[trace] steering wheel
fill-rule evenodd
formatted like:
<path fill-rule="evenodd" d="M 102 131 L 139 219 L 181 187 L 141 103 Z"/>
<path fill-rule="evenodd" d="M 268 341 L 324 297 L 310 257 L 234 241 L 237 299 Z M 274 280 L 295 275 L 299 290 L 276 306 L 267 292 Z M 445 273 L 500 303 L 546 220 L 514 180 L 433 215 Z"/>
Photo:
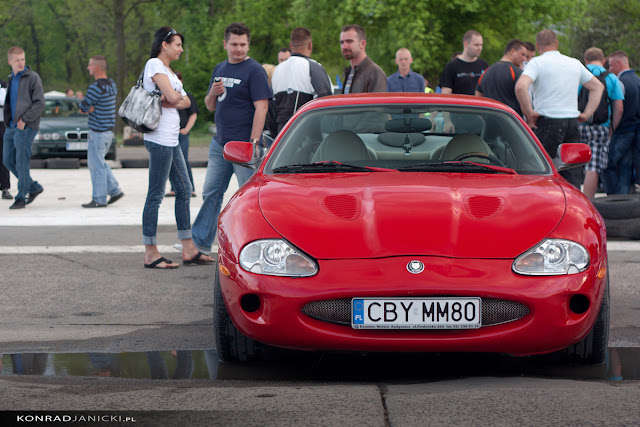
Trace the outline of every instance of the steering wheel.
<path fill-rule="evenodd" d="M 490 164 L 493 163 L 497 165 L 503 167 L 507 167 L 501 160 L 494 156 L 487 154 L 483 152 L 470 152 L 468 153 L 464 153 L 455 158 L 454 161 L 460 161 L 472 157 L 478 157 L 489 160 Z"/>

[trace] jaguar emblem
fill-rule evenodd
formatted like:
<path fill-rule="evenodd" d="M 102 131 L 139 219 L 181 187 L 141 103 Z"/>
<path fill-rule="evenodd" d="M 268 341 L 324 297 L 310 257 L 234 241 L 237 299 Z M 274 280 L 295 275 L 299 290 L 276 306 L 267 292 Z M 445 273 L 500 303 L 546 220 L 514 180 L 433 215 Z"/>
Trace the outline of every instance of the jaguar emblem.
<path fill-rule="evenodd" d="M 414 274 L 418 274 L 424 271 L 424 265 L 422 262 L 415 260 L 411 261 L 407 264 L 407 269 L 410 273 Z"/>

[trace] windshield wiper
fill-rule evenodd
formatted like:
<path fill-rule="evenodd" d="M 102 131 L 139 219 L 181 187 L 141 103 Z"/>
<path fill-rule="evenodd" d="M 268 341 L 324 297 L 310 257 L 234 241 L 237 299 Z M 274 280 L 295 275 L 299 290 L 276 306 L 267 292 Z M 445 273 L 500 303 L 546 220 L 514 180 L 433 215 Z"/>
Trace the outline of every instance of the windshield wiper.
<path fill-rule="evenodd" d="M 447 162 L 435 163 L 419 163 L 400 167 L 396 170 L 403 171 L 427 171 L 450 172 L 492 173 L 517 174 L 515 170 L 510 168 L 467 161 L 445 161 Z"/>
<path fill-rule="evenodd" d="M 312 173 L 319 172 L 317 173 L 330 172 L 366 172 L 395 171 L 394 169 L 390 169 L 362 166 L 354 165 L 333 161 L 326 161 L 324 162 L 319 162 L 311 164 L 300 164 L 288 165 L 275 168 L 271 171 L 274 173 Z"/>

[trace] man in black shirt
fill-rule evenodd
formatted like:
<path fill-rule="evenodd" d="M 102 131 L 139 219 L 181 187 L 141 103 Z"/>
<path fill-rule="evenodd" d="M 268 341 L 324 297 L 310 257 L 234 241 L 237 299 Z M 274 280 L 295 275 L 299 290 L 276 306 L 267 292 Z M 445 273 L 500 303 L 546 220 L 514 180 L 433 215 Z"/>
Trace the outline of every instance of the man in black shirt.
<path fill-rule="evenodd" d="M 448 63 L 443 70 L 439 84 L 443 94 L 459 94 L 474 95 L 478 80 L 484 71 L 488 68 L 488 64 L 479 57 L 482 51 L 483 43 L 483 39 L 481 34 L 474 30 L 468 30 L 463 37 L 463 53 Z"/>
<path fill-rule="evenodd" d="M 506 46 L 503 57 L 484 72 L 480 78 L 475 93 L 476 96 L 483 96 L 500 101 L 513 109 L 522 116 L 519 102 L 515 94 L 515 85 L 518 78 L 522 72 L 521 66 L 526 57 L 527 51 L 525 44 L 521 40 L 513 39 Z"/>
<path fill-rule="evenodd" d="M 446 65 L 441 75 L 439 85 L 443 94 L 454 94 L 475 95 L 475 90 L 479 79 L 483 72 L 488 68 L 488 64 L 483 60 L 479 58 L 482 51 L 483 43 L 483 39 L 481 34 L 474 30 L 468 30 L 463 37 L 463 52 L 448 63 Z M 463 123 L 457 123 L 455 115 L 451 116 L 447 113 L 444 113 L 444 132 L 455 132 L 457 126 L 459 131 L 462 131 Z M 470 129 L 464 129 L 467 131 L 473 131 Z"/>

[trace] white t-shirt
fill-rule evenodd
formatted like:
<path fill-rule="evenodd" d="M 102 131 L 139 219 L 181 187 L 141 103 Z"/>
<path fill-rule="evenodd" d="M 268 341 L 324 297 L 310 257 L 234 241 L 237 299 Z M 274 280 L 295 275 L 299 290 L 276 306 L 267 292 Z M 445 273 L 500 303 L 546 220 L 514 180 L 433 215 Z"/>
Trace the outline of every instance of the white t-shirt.
<path fill-rule="evenodd" d="M 6 88 L 2 87 L 0 87 L 0 122 L 3 122 L 4 120 L 4 113 L 3 108 L 6 96 Z"/>
<path fill-rule="evenodd" d="M 579 86 L 588 82 L 593 76 L 579 60 L 561 54 L 557 51 L 549 51 L 533 58 L 527 64 L 523 72 L 533 80 L 531 87 L 533 96 L 534 110 L 543 116 L 551 118 L 577 118 L 580 114 L 577 103 L 578 91 Z"/>
<path fill-rule="evenodd" d="M 180 120 L 178 112 L 176 108 L 166 108 L 163 106 L 160 120 L 158 128 L 154 132 L 145 133 L 144 139 L 164 146 L 173 147 L 177 146 L 179 142 Z M 167 75 L 173 89 L 186 96 L 182 83 L 174 73 L 158 58 L 153 58 L 146 62 L 143 79 L 143 86 L 145 90 L 152 92 L 158 88 L 151 78 L 157 74 L 163 74 Z"/>

